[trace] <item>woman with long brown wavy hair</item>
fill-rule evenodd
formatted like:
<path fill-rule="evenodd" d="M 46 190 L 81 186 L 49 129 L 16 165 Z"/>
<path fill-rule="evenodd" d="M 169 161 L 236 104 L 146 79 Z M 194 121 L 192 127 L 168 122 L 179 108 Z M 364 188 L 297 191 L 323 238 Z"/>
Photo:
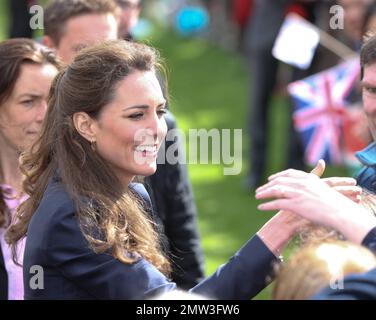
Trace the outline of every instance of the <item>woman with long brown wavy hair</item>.
<path fill-rule="evenodd" d="M 57 73 L 58 62 L 52 52 L 46 48 L 29 39 L 12 39 L 0 43 L 0 166 L 0 242 L 1 246 L 0 255 L 0 299 L 23 299 L 23 292 L 22 269 L 13 263 L 9 246 L 5 243 L 4 236 L 6 229 L 9 225 L 16 208 L 25 198 L 22 189 L 22 176 L 18 163 L 18 159 L 21 152 L 26 150 L 36 138 L 40 130 L 47 107 L 47 97 L 53 78 Z M 20 245 L 20 259 L 22 262 L 23 247 L 23 241 Z"/>
<path fill-rule="evenodd" d="M 156 76 L 159 65 L 158 52 L 145 45 L 120 41 L 110 41 L 82 50 L 71 64 L 57 75 L 51 88 L 49 106 L 40 137 L 29 151 L 22 157 L 22 170 L 25 175 L 24 188 L 29 197 L 18 209 L 17 222 L 8 230 L 8 240 L 13 246 L 16 259 L 17 243 L 27 235 L 24 262 L 25 299 L 127 299 L 144 298 L 151 295 L 174 289 L 176 285 L 169 281 L 170 263 L 162 252 L 159 237 L 154 224 L 145 208 L 150 201 L 144 189 L 132 183 L 137 176 L 146 176 L 155 173 L 157 151 L 167 131 L 164 116 L 166 101 Z M 282 249 L 296 230 L 306 222 L 287 212 L 283 212 L 276 215 L 225 264 L 190 291 L 212 297 L 226 299 L 249 299 L 265 287 L 267 278 Z"/>

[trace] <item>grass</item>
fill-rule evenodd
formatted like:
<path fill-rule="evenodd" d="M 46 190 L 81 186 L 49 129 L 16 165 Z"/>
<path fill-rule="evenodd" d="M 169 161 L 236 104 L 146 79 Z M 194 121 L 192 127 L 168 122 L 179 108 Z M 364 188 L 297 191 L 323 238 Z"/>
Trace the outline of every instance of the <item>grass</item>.
<path fill-rule="evenodd" d="M 7 13 L 9 9 L 8 8 L 8 0 L 0 0 L 0 40 L 3 40 L 7 38 L 9 30 L 8 31 L 9 21 L 9 16 Z"/>
<path fill-rule="evenodd" d="M 241 129 L 245 127 L 247 110 L 248 82 L 242 58 L 235 54 L 223 51 L 199 39 L 183 39 L 168 30 L 153 35 L 150 42 L 160 50 L 170 72 L 169 89 L 171 96 L 171 109 L 176 116 L 180 127 L 186 132 L 192 128 Z M 248 147 L 248 138 L 244 131 L 243 138 L 243 167 L 242 174 L 233 176 L 223 176 L 223 165 L 188 165 L 199 214 L 199 224 L 206 261 L 206 274 L 211 274 L 219 265 L 223 263 L 243 244 L 271 217 L 272 213 L 257 212 L 257 202 L 251 192 L 245 192 L 241 187 L 242 178 L 247 168 L 246 158 Z M 268 172 L 272 173 L 284 168 L 286 145 L 288 106 L 285 97 L 275 96 L 270 113 L 270 133 Z M 0 0 L 0 39 L 6 39 L 6 26 L 8 22 L 4 0 Z M 259 294 L 257 299 L 270 299 L 270 287 Z M 347 174 L 343 169 L 329 168 L 329 175 Z"/>

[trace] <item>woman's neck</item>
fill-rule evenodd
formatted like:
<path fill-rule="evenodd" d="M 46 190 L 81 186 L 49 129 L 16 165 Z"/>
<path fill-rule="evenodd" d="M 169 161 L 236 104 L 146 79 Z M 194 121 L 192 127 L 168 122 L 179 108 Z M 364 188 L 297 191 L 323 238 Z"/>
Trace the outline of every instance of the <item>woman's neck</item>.
<path fill-rule="evenodd" d="M 19 152 L 2 141 L 0 136 L 0 146 L 1 150 L 0 155 L 0 159 L 2 179 L 1 183 L 8 185 L 15 189 L 18 194 L 22 192 L 22 176 L 21 172 L 19 168 L 19 157 L 20 153 Z"/>
<path fill-rule="evenodd" d="M 134 175 L 126 174 L 122 171 L 113 167 L 111 168 L 115 171 L 113 171 L 119 180 L 125 191 L 126 190 L 127 190 L 129 185 L 134 179 L 136 176 Z"/>

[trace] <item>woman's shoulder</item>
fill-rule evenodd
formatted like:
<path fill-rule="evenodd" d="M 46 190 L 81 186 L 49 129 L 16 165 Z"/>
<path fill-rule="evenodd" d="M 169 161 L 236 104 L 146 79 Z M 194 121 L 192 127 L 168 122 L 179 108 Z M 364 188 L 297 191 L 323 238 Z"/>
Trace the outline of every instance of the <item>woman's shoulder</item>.
<path fill-rule="evenodd" d="M 72 219 L 75 214 L 75 208 L 73 200 L 68 193 L 64 187 L 60 182 L 54 181 L 52 180 L 47 186 L 40 203 L 33 216 L 30 223 L 28 233 L 29 234 L 31 230 L 34 234 L 42 230 L 44 234 L 55 225 L 56 225 L 67 219 Z"/>
<path fill-rule="evenodd" d="M 76 208 L 75 203 L 71 195 L 70 195 L 61 181 L 55 179 L 51 179 L 35 212 L 31 220 L 28 231 L 28 237 L 32 232 L 33 236 L 41 237 L 40 241 L 48 242 L 53 238 L 59 237 L 64 230 L 63 235 L 70 234 L 74 231 L 80 230 L 76 212 Z M 148 194 L 142 184 L 135 183 L 130 186 L 132 190 L 144 203 L 146 209 L 151 209 L 150 199 Z M 83 197 L 82 200 L 90 202 L 91 201 Z"/>
<path fill-rule="evenodd" d="M 27 234 L 26 247 L 24 259 L 24 265 L 44 264 L 43 262 L 56 245 L 60 243 L 67 243 L 67 241 L 74 241 L 71 235 L 77 232 L 77 220 L 75 217 L 75 209 L 73 201 L 64 188 L 60 183 L 50 182 L 47 187 L 40 202 L 31 219 L 28 227 Z"/>
<path fill-rule="evenodd" d="M 74 203 L 72 198 L 66 190 L 64 186 L 61 182 L 52 180 L 47 186 L 39 206 L 38 210 L 46 210 L 51 213 L 58 211 L 70 211 L 68 212 L 74 211 Z"/>

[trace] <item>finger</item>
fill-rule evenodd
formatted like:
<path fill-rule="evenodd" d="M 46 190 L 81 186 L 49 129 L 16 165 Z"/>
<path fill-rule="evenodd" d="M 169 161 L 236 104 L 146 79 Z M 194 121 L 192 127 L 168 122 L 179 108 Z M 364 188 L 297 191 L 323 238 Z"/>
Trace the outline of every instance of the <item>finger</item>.
<path fill-rule="evenodd" d="M 279 177 L 292 177 L 297 178 L 302 177 L 306 177 L 307 173 L 306 172 L 293 169 L 289 169 L 282 171 L 272 175 L 268 178 L 269 181 L 273 180 Z"/>
<path fill-rule="evenodd" d="M 359 204 L 361 201 L 361 196 L 362 190 L 360 187 L 350 186 L 336 186 L 338 187 L 333 187 L 333 191 L 334 190 L 340 193 L 346 197 L 354 202 Z"/>
<path fill-rule="evenodd" d="M 345 187 L 339 186 L 341 187 L 334 187 L 333 189 L 338 192 L 347 197 L 347 198 L 351 198 L 351 200 L 355 201 L 358 196 L 360 199 L 361 192 L 362 194 L 362 189 L 358 187 Z"/>
<path fill-rule="evenodd" d="M 285 210 L 288 210 L 288 205 L 289 201 L 284 199 L 277 199 L 279 200 L 275 200 L 258 205 L 258 210 L 265 211 Z"/>
<path fill-rule="evenodd" d="M 333 189 L 345 195 L 361 195 L 362 191 L 362 188 L 357 186 L 334 186 Z"/>
<path fill-rule="evenodd" d="M 324 178 L 322 179 L 325 183 L 331 187 L 340 186 L 356 186 L 357 182 L 355 179 L 348 177 L 332 177 L 328 178 Z"/>
<path fill-rule="evenodd" d="M 362 203 L 361 202 L 361 196 L 357 195 L 355 196 L 350 196 L 347 198 L 358 204 Z"/>
<path fill-rule="evenodd" d="M 274 180 L 270 181 L 259 187 L 255 190 L 257 195 L 257 193 L 269 188 L 276 185 L 278 182 L 277 180 Z"/>
<path fill-rule="evenodd" d="M 256 194 L 261 192 L 267 189 L 277 186 L 285 185 L 289 183 L 289 182 L 291 183 L 292 178 L 279 177 L 261 186 L 256 189 Z"/>
<path fill-rule="evenodd" d="M 297 178 L 287 177 L 282 176 L 274 179 L 256 189 L 256 194 L 270 188 L 275 187 L 281 187 L 281 186 L 298 189 L 303 189 L 307 187 L 307 180 L 301 178 Z"/>
<path fill-rule="evenodd" d="M 345 195 L 347 199 L 348 199 L 354 202 L 359 203 L 361 202 L 361 198 L 357 195 Z"/>
<path fill-rule="evenodd" d="M 289 198 L 293 196 L 296 192 L 294 188 L 292 188 L 285 186 L 276 185 L 258 192 L 256 194 L 256 199 L 278 198 Z"/>
<path fill-rule="evenodd" d="M 316 165 L 316 167 L 310 172 L 318 176 L 319 177 L 321 177 L 323 174 L 325 170 L 326 166 L 325 161 L 322 159 L 320 159 Z"/>
<path fill-rule="evenodd" d="M 256 189 L 256 194 L 265 190 L 274 186 L 278 184 L 278 180 L 272 180 L 261 186 Z"/>
<path fill-rule="evenodd" d="M 350 196 L 346 196 L 346 198 L 358 204 L 360 204 L 361 200 L 360 196 L 358 195 L 348 195 Z"/>

